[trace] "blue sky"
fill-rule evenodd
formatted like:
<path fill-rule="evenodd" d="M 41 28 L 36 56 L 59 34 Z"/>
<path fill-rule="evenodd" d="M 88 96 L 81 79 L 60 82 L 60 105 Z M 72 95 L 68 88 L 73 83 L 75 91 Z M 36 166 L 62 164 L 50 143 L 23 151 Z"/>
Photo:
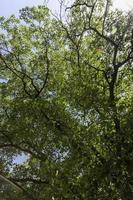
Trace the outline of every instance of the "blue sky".
<path fill-rule="evenodd" d="M 0 16 L 10 16 L 12 14 L 16 14 L 18 15 L 19 8 L 20 9 L 26 6 L 31 6 L 41 4 L 45 3 L 44 2 L 44 0 L 0 0 Z M 129 10 L 127 9 L 133 8 L 133 0 L 113 0 L 115 7 L 118 7 L 124 10 Z M 49 6 L 53 11 L 57 10 L 58 6 L 57 5 L 58 0 L 50 0 L 49 2 Z"/>
<path fill-rule="evenodd" d="M 18 15 L 20 9 L 26 6 L 33 6 L 41 4 L 44 4 L 45 1 L 43 0 L 0 0 L 0 16 L 10 16 L 12 14 L 16 14 Z M 52 10 L 56 10 L 58 8 L 57 4 L 58 6 L 58 0 L 50 0 L 48 4 L 49 6 Z"/>

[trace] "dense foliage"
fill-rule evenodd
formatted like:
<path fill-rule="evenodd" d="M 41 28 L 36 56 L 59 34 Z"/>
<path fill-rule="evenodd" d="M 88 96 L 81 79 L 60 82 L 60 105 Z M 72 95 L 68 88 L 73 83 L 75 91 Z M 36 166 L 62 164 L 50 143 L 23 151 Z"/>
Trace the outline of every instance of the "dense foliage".
<path fill-rule="evenodd" d="M 132 85 L 133 77 L 133 12 L 124 13 L 119 10 L 113 10 L 109 0 L 88 0 L 77 0 L 69 7 L 63 8 L 63 2 L 61 2 L 60 11 L 58 16 L 53 15 L 47 7 L 43 6 L 21 9 L 19 19 L 13 15 L 7 19 L 3 17 L 0 18 L 0 92 L 0 199 L 3 200 L 89 200 L 133 200 L 133 109 L 132 105 L 133 97 Z M 25 161 L 20 163 L 14 162 L 21 158 Z"/>

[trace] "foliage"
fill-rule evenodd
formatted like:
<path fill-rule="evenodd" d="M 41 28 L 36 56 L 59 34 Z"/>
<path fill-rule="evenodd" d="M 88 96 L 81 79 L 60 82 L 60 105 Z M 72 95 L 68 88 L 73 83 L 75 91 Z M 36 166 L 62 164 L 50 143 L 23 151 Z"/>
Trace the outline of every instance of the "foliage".
<path fill-rule="evenodd" d="M 132 108 L 133 94 L 132 90 L 133 72 L 132 64 L 133 58 L 133 12 L 124 13 L 119 10 L 113 10 L 109 0 L 86 1 L 80 0 L 76 0 L 70 7 L 66 7 L 65 12 L 66 17 L 62 17 L 61 12 L 59 16 L 53 15 L 47 7 L 43 6 L 21 9 L 19 19 L 13 15 L 7 19 L 0 17 L 0 71 L 1 75 L 0 84 L 0 158 L 0 178 L 1 182 L 0 193 L 0 199 L 5 200 L 29 199 L 34 200 L 93 200 L 133 200 L 133 136 L 132 132 L 133 128 L 133 106 Z M 19 157 L 25 158 L 24 162 L 18 164 L 14 160 Z"/>

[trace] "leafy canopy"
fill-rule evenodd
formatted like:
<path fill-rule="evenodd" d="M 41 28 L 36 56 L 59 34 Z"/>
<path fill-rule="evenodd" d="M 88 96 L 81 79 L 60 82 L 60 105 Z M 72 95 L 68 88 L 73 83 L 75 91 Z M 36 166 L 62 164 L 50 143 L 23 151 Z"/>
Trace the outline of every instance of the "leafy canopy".
<path fill-rule="evenodd" d="M 112 9 L 110 0 L 91 0 L 87 1 L 79 0 L 75 0 L 70 7 L 66 6 L 61 0 L 60 13 L 56 17 L 46 6 L 40 6 L 31 8 L 27 7 L 22 9 L 18 18 L 13 15 L 7 19 L 3 17 L 0 18 L 0 92 L 0 184 L 0 199 L 5 200 L 16 200 L 20 199 L 25 200 L 82 200 L 133 200 L 133 136 L 132 132 L 133 128 L 133 109 L 132 105 L 133 97 L 132 87 L 133 75 L 133 11 L 125 13 L 119 10 Z M 21 158 L 25 161 L 20 163 L 14 162 Z"/>

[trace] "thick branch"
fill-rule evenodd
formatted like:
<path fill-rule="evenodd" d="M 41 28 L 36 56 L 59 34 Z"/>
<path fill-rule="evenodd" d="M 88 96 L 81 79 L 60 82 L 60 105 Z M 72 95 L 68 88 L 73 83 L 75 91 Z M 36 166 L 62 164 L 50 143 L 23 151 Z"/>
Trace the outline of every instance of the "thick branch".
<path fill-rule="evenodd" d="M 10 176 L 9 180 L 14 182 L 25 183 L 30 182 L 36 184 L 49 184 L 49 181 L 39 179 L 31 178 L 17 178 L 13 177 L 15 178 L 11 177 Z"/>
<path fill-rule="evenodd" d="M 22 192 L 25 196 L 27 199 L 27 200 L 31 199 L 29 200 L 38 200 L 34 197 L 33 196 L 33 195 L 25 190 L 23 187 L 14 181 L 0 174 L 0 178 L 1 178 L 8 183 L 14 187 L 18 190 Z"/>

